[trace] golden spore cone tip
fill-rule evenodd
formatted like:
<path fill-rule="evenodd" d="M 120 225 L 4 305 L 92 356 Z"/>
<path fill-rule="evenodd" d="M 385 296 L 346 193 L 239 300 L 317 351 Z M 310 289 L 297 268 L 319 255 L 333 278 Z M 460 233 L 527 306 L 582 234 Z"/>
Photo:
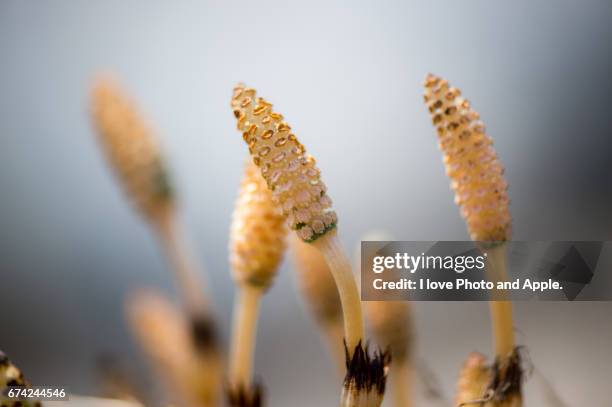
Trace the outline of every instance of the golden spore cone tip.
<path fill-rule="evenodd" d="M 152 131 L 147 125 L 134 105 L 115 82 L 107 79 L 99 79 L 93 87 L 92 96 L 92 115 L 94 124 L 108 159 L 130 199 L 134 202 L 136 208 L 148 217 L 155 216 L 161 210 L 166 209 L 173 199 L 173 192 L 167 169 Z"/>
<path fill-rule="evenodd" d="M 507 192 L 508 186 L 503 176 L 504 170 L 493 147 L 492 139 L 488 136 L 477 112 L 473 111 L 468 101 L 462 97 L 459 90 L 450 86 L 446 80 L 430 74 L 425 81 L 425 100 L 438 134 L 440 148 L 443 152 L 447 175 L 451 178 L 456 202 L 460 206 L 462 215 L 466 220 L 471 238 L 476 241 L 494 242 L 510 240 L 510 225 L 509 200 Z"/>
<path fill-rule="evenodd" d="M 246 167 L 232 221 L 230 233 L 230 261 L 236 282 L 265 287 L 270 285 L 282 260 L 286 245 L 286 227 L 284 223 L 284 218 L 272 197 L 272 193 L 268 188 L 257 167 L 250 162 Z"/>
<path fill-rule="evenodd" d="M 291 127 L 283 120 L 283 116 L 272 111 L 272 104 L 261 98 L 256 97 L 256 91 L 241 84 L 235 87 L 231 103 L 234 114 L 238 122 L 237 127 L 242 133 L 254 162 L 259 168 L 284 216 L 290 228 L 297 231 L 298 237 L 307 242 L 312 242 L 336 226 L 338 217 L 331 207 L 331 200 L 326 193 L 326 187 L 320 179 L 320 172 L 311 156 L 306 155 L 305 148 L 291 131 Z"/>

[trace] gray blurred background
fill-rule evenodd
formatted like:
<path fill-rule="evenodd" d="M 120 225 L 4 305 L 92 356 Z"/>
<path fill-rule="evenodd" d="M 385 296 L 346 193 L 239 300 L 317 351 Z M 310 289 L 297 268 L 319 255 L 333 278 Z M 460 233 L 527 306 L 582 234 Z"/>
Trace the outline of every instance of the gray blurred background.
<path fill-rule="evenodd" d="M 167 153 L 181 197 L 184 222 L 208 271 L 207 275 L 225 337 L 228 333 L 233 291 L 227 260 L 227 231 L 246 152 L 229 107 L 231 89 L 238 80 L 255 87 L 283 113 L 307 148 L 317 159 L 340 217 L 340 236 L 352 251 L 366 231 L 383 229 L 404 240 L 457 240 L 467 238 L 464 225 L 454 204 L 422 96 L 422 80 L 428 71 L 441 75 L 462 89 L 482 116 L 508 173 L 516 240 L 610 240 L 612 229 L 612 2 L 606 0 L 377 2 L 285 1 L 220 2 L 102 1 L 0 1 L 0 345 L 36 383 L 67 386 L 77 393 L 96 393 L 95 359 L 101 353 L 113 352 L 127 363 L 145 367 L 123 320 L 123 299 L 134 287 L 153 286 L 175 293 L 163 259 L 148 228 L 130 208 L 102 158 L 88 119 L 88 92 L 93 77 L 100 72 L 115 73 L 150 118 Z M 557 388 L 569 405 L 608 406 L 612 368 L 610 303 L 523 303 L 516 306 L 520 342 L 528 345 L 534 367 Z M 334 369 L 297 295 L 290 267 L 285 266 L 264 303 L 256 360 L 257 375 L 266 383 L 270 406 L 335 406 L 339 390 Z M 469 350 L 490 351 L 487 304 L 419 303 L 415 304 L 419 355 L 439 377 L 447 396 L 451 397 L 458 369 Z M 531 405 L 541 405 L 537 373 L 527 388 Z"/>

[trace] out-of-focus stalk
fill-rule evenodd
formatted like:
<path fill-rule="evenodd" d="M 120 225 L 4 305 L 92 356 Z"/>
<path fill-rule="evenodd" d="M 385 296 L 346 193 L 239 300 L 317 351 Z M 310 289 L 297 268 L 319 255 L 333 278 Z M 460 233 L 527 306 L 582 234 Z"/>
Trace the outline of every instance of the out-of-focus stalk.
<path fill-rule="evenodd" d="M 486 397 L 487 388 L 491 380 L 491 373 L 490 368 L 487 364 L 486 357 L 477 353 L 471 353 L 465 362 L 460 372 L 457 384 L 457 392 L 455 398 L 455 404 L 458 406 L 465 406 L 474 403 L 477 407 Z"/>
<path fill-rule="evenodd" d="M 364 309 L 367 324 L 373 337 L 381 347 L 389 349 L 394 362 L 390 367 L 389 375 L 391 396 L 393 401 L 393 405 L 397 407 L 409 407 L 413 405 L 414 395 L 414 357 L 413 353 L 414 341 L 414 330 L 410 303 L 406 301 L 366 301 Z M 372 231 L 362 236 L 361 241 L 391 241 L 394 238 L 384 231 Z M 362 262 L 361 242 L 355 250 L 355 267 L 360 271 Z M 373 258 L 366 258 L 364 264 L 371 264 Z"/>
<path fill-rule="evenodd" d="M 261 297 L 272 283 L 282 259 L 285 250 L 287 233 L 282 214 L 274 201 L 265 181 L 254 164 L 249 163 L 246 167 L 232 221 L 230 237 L 230 261 L 234 278 L 237 288 L 230 352 L 229 375 L 229 401 L 232 406 L 241 407 L 257 406 L 261 402 L 261 389 L 253 384 L 252 380 L 258 316 Z"/>
<path fill-rule="evenodd" d="M 290 237 L 290 244 L 297 280 L 304 298 L 322 332 L 326 338 L 332 353 L 343 373 L 345 369 L 345 351 L 343 341 L 343 322 L 342 307 L 333 276 L 325 259 L 313 245 L 304 242 L 294 234 Z"/>
<path fill-rule="evenodd" d="M 92 96 L 92 115 L 94 126 L 99 136 L 100 143 L 112 168 L 116 174 L 119 182 L 136 209 L 152 226 L 169 260 L 184 306 L 189 317 L 190 330 L 200 349 L 199 354 L 205 364 L 218 367 L 218 370 L 210 370 L 200 380 L 209 382 L 205 388 L 216 394 L 211 394 L 206 398 L 216 401 L 220 392 L 219 385 L 222 374 L 219 363 L 220 351 L 216 339 L 216 329 L 210 310 L 210 304 L 203 291 L 203 284 L 200 278 L 201 266 L 197 264 L 179 224 L 176 198 L 167 167 L 154 134 L 134 105 L 115 82 L 107 79 L 99 79 L 93 89 Z"/>
<path fill-rule="evenodd" d="M 137 292 L 128 297 L 127 306 L 127 320 L 138 342 L 146 354 L 174 403 L 188 407 L 218 406 L 219 397 L 221 361 L 219 355 L 207 345 L 206 333 L 202 330 L 195 334 L 193 325 L 170 301 L 160 294 L 153 292 Z"/>
<path fill-rule="evenodd" d="M 146 392 L 141 385 L 141 375 L 124 365 L 117 355 L 109 354 L 105 354 L 98 357 L 96 363 L 96 371 L 100 390 L 98 394 L 104 398 L 116 399 L 146 404 L 147 397 Z"/>
<path fill-rule="evenodd" d="M 365 307 L 367 321 L 373 336 L 381 346 L 386 347 L 390 350 L 393 361 L 389 371 L 390 384 L 393 400 L 393 405 L 397 407 L 409 407 L 413 405 L 414 393 L 414 363 L 412 349 L 414 341 L 410 307 L 409 303 L 405 301 L 367 301 Z"/>
<path fill-rule="evenodd" d="M 154 134 L 134 105 L 114 81 L 106 79 L 99 79 L 95 86 L 92 95 L 92 115 L 94 126 L 98 133 L 101 146 L 106 153 L 107 158 L 126 194 L 136 209 L 154 228 L 168 256 L 186 307 L 191 314 L 200 316 L 207 308 L 207 302 L 204 296 L 195 261 L 189 250 L 183 233 L 179 227 L 175 191 L 165 161 Z"/>

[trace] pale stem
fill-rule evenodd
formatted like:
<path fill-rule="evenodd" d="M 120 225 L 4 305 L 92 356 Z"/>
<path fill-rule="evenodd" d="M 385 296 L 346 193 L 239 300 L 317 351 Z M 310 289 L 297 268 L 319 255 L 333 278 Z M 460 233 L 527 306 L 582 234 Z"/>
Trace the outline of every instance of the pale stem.
<path fill-rule="evenodd" d="M 351 357 L 358 344 L 364 345 L 364 326 L 360 298 L 359 293 L 355 279 L 351 269 L 350 262 L 335 232 L 331 231 L 316 240 L 313 244 L 321 251 L 329 266 L 337 286 L 343 310 L 345 338 L 348 348 Z"/>
<path fill-rule="evenodd" d="M 409 360 L 401 360 L 399 361 L 395 361 L 391 366 L 391 372 L 390 376 L 393 395 L 393 405 L 396 407 L 412 407 L 411 393 L 412 377 L 413 375 L 412 366 Z"/>
<path fill-rule="evenodd" d="M 258 316 L 259 312 L 260 299 L 263 294 L 263 290 L 258 287 L 254 287 L 246 284 L 240 286 L 235 301 L 233 315 L 233 321 L 230 354 L 230 364 L 229 368 L 230 380 L 231 385 L 235 387 L 242 386 L 247 390 L 252 386 L 252 376 Z"/>
<path fill-rule="evenodd" d="M 498 300 L 501 294 L 496 291 L 497 298 L 493 299 L 489 302 L 492 321 L 492 325 L 496 356 L 502 360 L 506 359 L 514 350 L 514 331 L 512 311 L 512 305 L 510 301 L 504 300 Z M 487 254 L 486 265 L 486 269 L 490 281 L 496 283 L 500 281 L 507 281 L 507 274 L 506 269 L 507 265 L 506 244 L 503 243 L 494 247 L 485 249 Z"/>
<path fill-rule="evenodd" d="M 198 266 L 188 246 L 183 232 L 180 227 L 175 214 L 171 211 L 160 216 L 156 219 L 155 225 L 159 233 L 160 240 L 168 258 L 172 270 L 180 293 L 186 307 L 191 315 L 200 315 L 206 312 L 208 304 L 204 295 L 202 282 L 198 276 L 198 270 L 202 269 Z"/>
<path fill-rule="evenodd" d="M 344 373 L 346 368 L 345 351 L 343 339 L 344 339 L 343 325 L 341 321 L 332 321 L 328 322 L 322 322 L 322 329 L 327 340 L 329 349 L 339 368 L 340 372 Z"/>

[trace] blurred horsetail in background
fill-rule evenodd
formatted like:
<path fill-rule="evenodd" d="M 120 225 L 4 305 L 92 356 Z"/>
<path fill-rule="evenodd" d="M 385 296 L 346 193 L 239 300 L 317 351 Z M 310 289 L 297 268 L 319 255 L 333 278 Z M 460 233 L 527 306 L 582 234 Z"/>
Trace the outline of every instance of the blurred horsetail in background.
<path fill-rule="evenodd" d="M 110 79 L 100 78 L 95 84 L 92 94 L 92 116 L 95 130 L 111 167 L 114 171 L 128 198 L 145 220 L 150 223 L 167 255 L 188 317 L 189 332 L 199 349 L 199 355 L 211 369 L 206 376 L 209 383 L 206 387 L 210 393 L 207 397 L 212 404 L 219 396 L 222 372 L 220 366 L 220 353 L 215 325 L 211 313 L 209 300 L 204 296 L 201 267 L 197 264 L 178 221 L 178 208 L 175 190 L 171 183 L 168 169 L 153 131 L 146 123 L 132 101 L 126 96 L 117 83 Z"/>
<path fill-rule="evenodd" d="M 229 367 L 229 404 L 239 407 L 260 405 L 262 397 L 260 387 L 254 385 L 252 379 L 257 327 L 261 298 L 274 280 L 285 251 L 287 230 L 284 223 L 284 219 L 259 171 L 254 164 L 248 163 L 245 169 L 239 195 L 233 215 L 230 233 L 230 262 L 235 283 L 237 287 L 234 311 Z"/>

